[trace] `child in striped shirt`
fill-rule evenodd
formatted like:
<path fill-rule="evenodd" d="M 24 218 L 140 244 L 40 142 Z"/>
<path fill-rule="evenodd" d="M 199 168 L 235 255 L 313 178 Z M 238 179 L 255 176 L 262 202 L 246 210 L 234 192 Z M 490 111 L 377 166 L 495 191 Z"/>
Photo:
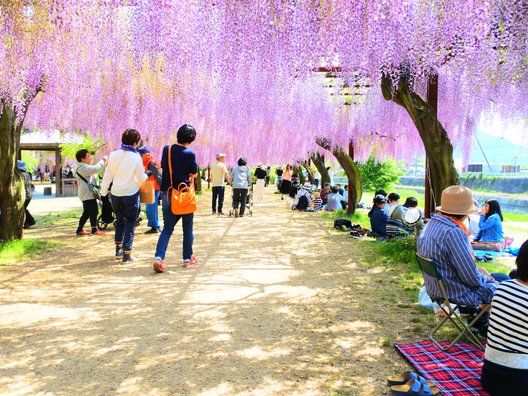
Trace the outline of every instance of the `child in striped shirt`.
<path fill-rule="evenodd" d="M 321 193 L 316 191 L 315 193 L 314 191 L 314 198 L 312 204 L 313 202 L 314 211 L 317 211 L 322 210 L 323 204 L 323 202 L 321 198 L 320 194 Z"/>

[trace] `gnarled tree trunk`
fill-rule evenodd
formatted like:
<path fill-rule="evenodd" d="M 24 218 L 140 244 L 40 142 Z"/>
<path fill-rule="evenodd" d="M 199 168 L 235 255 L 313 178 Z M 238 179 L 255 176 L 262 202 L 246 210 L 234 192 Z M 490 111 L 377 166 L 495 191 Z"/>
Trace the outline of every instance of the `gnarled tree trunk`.
<path fill-rule="evenodd" d="M 321 188 L 326 183 L 330 183 L 330 177 L 327 169 L 325 165 L 324 156 L 317 152 L 312 154 L 311 159 L 321 175 Z"/>
<path fill-rule="evenodd" d="M 308 179 L 312 185 L 314 182 L 314 175 L 308 163 L 308 161 L 302 161 L 301 163 L 302 167 L 306 170 Z"/>
<path fill-rule="evenodd" d="M 292 169 L 292 173 L 296 173 L 298 175 L 300 184 L 304 184 L 306 180 L 302 171 L 302 167 L 300 166 L 293 166 Z"/>
<path fill-rule="evenodd" d="M 17 112 L 13 104 L 7 99 L 3 98 L 0 100 L 2 108 L 2 113 L 0 116 L 0 206 L 1 210 L 0 221 L 0 241 L 8 241 L 14 239 L 21 239 L 23 235 L 24 211 L 25 192 L 23 179 L 16 165 L 16 157 L 20 147 L 20 138 L 26 113 L 31 102 L 42 89 L 43 78 L 41 84 L 32 94 L 24 92 L 25 105 L 20 116 Z"/>
<path fill-rule="evenodd" d="M 440 205 L 441 194 L 444 189 L 451 185 L 459 184 L 459 179 L 458 174 L 454 165 L 452 144 L 447 133 L 439 121 L 433 108 L 417 94 L 410 89 L 409 82 L 404 76 L 400 77 L 397 87 L 393 87 L 392 80 L 388 77 L 383 75 L 381 83 L 383 95 L 386 100 L 390 100 L 405 108 L 413 121 L 418 131 L 423 142 L 428 159 L 429 169 L 430 183 L 433 194 L 433 200 Z"/>
<path fill-rule="evenodd" d="M 347 175 L 348 181 L 349 203 L 347 207 L 347 214 L 354 214 L 358 204 L 362 196 L 362 182 L 360 173 L 351 156 L 339 146 L 332 146 L 331 142 L 327 139 L 317 139 L 316 143 L 324 149 L 331 151 Z"/>
<path fill-rule="evenodd" d="M 23 234 L 25 192 L 24 187 L 23 179 L 16 166 L 16 157 L 20 144 L 20 136 L 22 127 L 21 123 L 17 125 L 17 116 L 11 105 L 2 99 L 2 114 L 0 117 L 0 203 L 1 210 L 0 221 L 0 241 L 8 241 L 12 239 L 21 239 Z"/>

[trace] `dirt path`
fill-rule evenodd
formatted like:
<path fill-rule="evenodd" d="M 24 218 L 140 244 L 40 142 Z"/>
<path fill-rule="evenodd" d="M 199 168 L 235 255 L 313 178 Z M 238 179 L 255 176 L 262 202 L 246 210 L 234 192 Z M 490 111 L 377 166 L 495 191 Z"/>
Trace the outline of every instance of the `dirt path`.
<path fill-rule="evenodd" d="M 332 230 L 329 223 L 317 214 L 288 212 L 279 199 L 268 190 L 265 202 L 255 207 L 254 216 L 237 219 L 209 215 L 209 195 L 201 197 L 200 209 L 195 218 L 195 253 L 201 265 L 193 269 L 181 269 L 181 232 L 176 233 L 169 247 L 166 274 L 154 274 L 149 263 L 158 237 L 142 234 L 147 228 L 143 225 L 138 230 L 135 249 L 137 263 L 123 265 L 113 259 L 113 231 L 105 237 L 73 237 L 76 221 L 68 220 L 57 226 L 29 230 L 28 237 L 55 239 L 64 246 L 33 262 L 0 267 L 0 393 L 12 395 L 105 395 L 122 394 L 145 395 L 272 395 L 314 395 L 322 394 L 373 395 L 388 394 L 385 377 L 408 368 L 404 361 L 385 340 L 408 341 L 414 338 L 405 328 L 411 315 L 388 276 L 390 268 L 369 266 L 367 242 L 352 240 Z M 381 302 L 377 293 L 382 287 L 387 289 Z"/>

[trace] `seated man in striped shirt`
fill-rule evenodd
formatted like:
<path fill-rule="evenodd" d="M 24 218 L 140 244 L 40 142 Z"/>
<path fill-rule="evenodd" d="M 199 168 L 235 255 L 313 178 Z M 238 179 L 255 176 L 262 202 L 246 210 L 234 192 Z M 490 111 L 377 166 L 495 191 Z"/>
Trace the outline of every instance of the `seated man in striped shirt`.
<path fill-rule="evenodd" d="M 469 214 L 479 211 L 474 205 L 471 190 L 462 186 L 455 185 L 449 187 L 442 192 L 441 205 L 435 209 L 440 213 L 434 214 L 417 241 L 417 250 L 419 255 L 426 257 L 435 261 L 445 284 L 446 292 L 450 300 L 469 307 L 478 307 L 482 304 L 490 303 L 498 284 L 487 271 L 476 267 L 468 237 L 470 233 L 463 222 Z M 428 294 L 432 297 L 441 297 L 442 294 L 436 279 L 424 274 L 425 283 Z"/>
<path fill-rule="evenodd" d="M 493 396 L 499 395 L 518 396 L 528 394 L 528 239 L 522 245 L 516 260 L 518 278 L 502 282 L 498 288 L 492 301 L 492 307 L 489 322 L 489 329 L 481 380 L 484 389 Z"/>

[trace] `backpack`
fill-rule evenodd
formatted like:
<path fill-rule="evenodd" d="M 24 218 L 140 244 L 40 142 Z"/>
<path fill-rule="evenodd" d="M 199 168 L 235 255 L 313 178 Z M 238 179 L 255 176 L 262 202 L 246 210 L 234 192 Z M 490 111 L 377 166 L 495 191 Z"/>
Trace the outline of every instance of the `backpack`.
<path fill-rule="evenodd" d="M 335 220 L 334 221 L 334 228 L 340 231 L 348 231 L 352 230 L 352 224 L 350 220 L 346 219 L 337 219 Z"/>
<path fill-rule="evenodd" d="M 308 208 L 309 202 L 308 204 L 308 199 L 306 195 L 302 195 L 304 196 L 299 197 L 296 207 L 296 209 L 301 210 L 305 210 Z"/>

